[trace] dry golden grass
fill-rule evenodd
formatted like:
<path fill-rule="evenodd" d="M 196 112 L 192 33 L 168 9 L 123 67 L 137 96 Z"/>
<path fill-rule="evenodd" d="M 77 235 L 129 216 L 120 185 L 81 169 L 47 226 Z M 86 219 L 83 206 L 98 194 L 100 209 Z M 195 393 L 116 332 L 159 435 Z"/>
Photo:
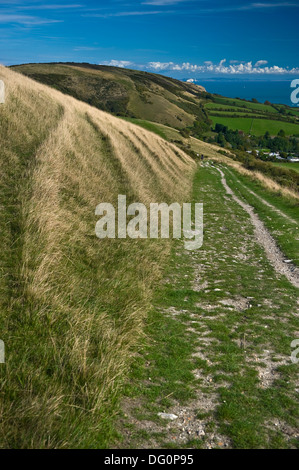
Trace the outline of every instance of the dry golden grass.
<path fill-rule="evenodd" d="M 224 163 L 233 168 L 241 174 L 246 176 L 253 180 L 257 180 L 263 186 L 267 189 L 274 193 L 280 194 L 288 199 L 299 200 L 299 196 L 297 192 L 283 186 L 277 183 L 273 180 L 260 172 L 247 170 L 240 162 L 232 160 L 232 159 L 220 154 L 211 155 L 211 158 L 219 162 Z"/>
<path fill-rule="evenodd" d="M 95 235 L 95 207 L 101 202 L 117 203 L 117 194 L 126 194 L 129 202 L 181 202 L 188 199 L 191 178 L 195 168 L 193 161 L 181 151 L 157 136 L 35 82 L 0 66 L 0 78 L 6 83 L 6 104 L 0 107 L 1 170 L 0 175 L 1 189 L 0 238 L 2 250 L 1 260 L 0 303 L 1 338 L 6 344 L 6 365 L 1 367 L 0 424 L 0 447 L 32 448 L 97 447 L 107 445 L 111 436 L 111 414 L 115 408 L 115 402 L 130 363 L 130 359 L 138 347 L 153 291 L 159 279 L 170 249 L 170 242 L 165 240 L 98 240 Z"/>

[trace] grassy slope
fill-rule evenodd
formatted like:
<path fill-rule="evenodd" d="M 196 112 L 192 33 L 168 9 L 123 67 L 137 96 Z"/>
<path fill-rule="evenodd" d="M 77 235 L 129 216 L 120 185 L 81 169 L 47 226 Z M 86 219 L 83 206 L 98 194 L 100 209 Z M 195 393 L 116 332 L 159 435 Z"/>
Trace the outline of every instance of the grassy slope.
<path fill-rule="evenodd" d="M 169 141 L 174 143 L 184 150 L 188 152 L 192 151 L 192 156 L 194 157 L 202 155 L 224 161 L 227 164 L 234 167 L 239 173 L 249 175 L 254 182 L 258 182 L 266 189 L 271 189 L 279 198 L 280 194 L 284 194 L 290 199 L 297 201 L 299 197 L 295 181 L 290 175 L 280 173 L 274 177 L 269 171 L 262 173 L 260 171 L 248 170 L 239 162 L 235 161 L 234 155 L 229 151 L 217 146 L 192 137 L 190 138 L 184 138 L 178 130 L 159 124 L 142 120 L 130 119 L 130 121 L 153 132 Z M 267 166 L 280 166 L 289 170 L 296 170 L 296 163 L 278 163 L 268 162 Z"/>
<path fill-rule="evenodd" d="M 134 118 L 124 118 L 124 119 L 152 132 L 158 135 L 164 139 L 169 140 L 167 137 L 166 133 L 164 131 L 162 126 L 157 124 L 153 122 L 148 121 Z"/>
<path fill-rule="evenodd" d="M 206 157 L 214 157 L 219 156 L 219 151 L 225 153 L 229 156 L 231 152 L 216 145 L 208 143 L 193 137 L 189 138 L 184 138 L 178 130 L 158 123 L 141 120 L 130 118 L 129 121 L 152 132 L 177 145 L 182 148 L 191 150 L 195 153 L 199 155 L 203 155 Z"/>
<path fill-rule="evenodd" d="M 128 202 L 173 201 L 187 197 L 190 176 L 195 165 L 184 153 L 153 134 L 109 115 L 1 67 L 0 78 L 6 83 L 6 103 L 0 107 L 1 165 L 1 207 L 0 232 L 2 252 L 1 259 L 0 306 L 1 338 L 6 344 L 6 364 L 0 367 L 1 392 L 0 399 L 1 416 L 0 447 L 104 447 L 111 437 L 111 418 L 118 392 L 127 371 L 129 360 L 138 343 L 153 291 L 169 252 L 169 241 L 98 240 L 94 235 L 96 205 L 101 202 L 116 203 L 118 193 L 127 194 Z"/>
<path fill-rule="evenodd" d="M 41 82 L 54 87 L 92 105 L 113 113 L 161 123 L 176 127 L 192 126 L 198 106 L 202 99 L 202 91 L 201 87 L 181 82 L 177 80 L 155 74 L 113 67 L 84 64 L 29 64 L 13 67 L 16 71 L 23 73 Z"/>

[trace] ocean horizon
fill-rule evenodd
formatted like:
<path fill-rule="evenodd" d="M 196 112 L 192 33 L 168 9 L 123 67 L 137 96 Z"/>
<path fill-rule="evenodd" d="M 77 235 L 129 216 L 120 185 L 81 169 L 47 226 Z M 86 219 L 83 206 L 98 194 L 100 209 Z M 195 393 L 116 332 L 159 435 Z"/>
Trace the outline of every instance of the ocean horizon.
<path fill-rule="evenodd" d="M 254 80 L 244 79 L 240 80 L 236 79 L 223 79 L 219 78 L 203 79 L 195 79 L 194 83 L 201 85 L 210 93 L 222 95 L 231 98 L 240 98 L 250 100 L 254 98 L 263 104 L 266 100 L 276 104 L 282 104 L 294 107 L 299 107 L 291 102 L 291 92 L 295 89 L 291 88 L 291 83 L 295 76 L 291 79 L 283 80 Z"/>

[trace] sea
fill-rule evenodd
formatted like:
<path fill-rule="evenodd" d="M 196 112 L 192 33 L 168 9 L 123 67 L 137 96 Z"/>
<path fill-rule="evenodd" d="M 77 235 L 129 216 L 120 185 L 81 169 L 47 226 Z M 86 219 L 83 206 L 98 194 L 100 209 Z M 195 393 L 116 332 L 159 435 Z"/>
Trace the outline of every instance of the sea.
<path fill-rule="evenodd" d="M 299 107 L 291 102 L 291 94 L 294 88 L 291 88 L 291 83 L 294 78 L 299 78 L 299 77 L 293 77 L 292 79 L 284 80 L 243 80 L 233 79 L 229 80 L 225 79 L 199 79 L 194 81 L 194 83 L 201 85 L 209 92 L 232 98 L 242 98 L 248 100 L 254 98 L 263 103 L 267 100 L 272 103 L 283 104 L 294 107 Z"/>

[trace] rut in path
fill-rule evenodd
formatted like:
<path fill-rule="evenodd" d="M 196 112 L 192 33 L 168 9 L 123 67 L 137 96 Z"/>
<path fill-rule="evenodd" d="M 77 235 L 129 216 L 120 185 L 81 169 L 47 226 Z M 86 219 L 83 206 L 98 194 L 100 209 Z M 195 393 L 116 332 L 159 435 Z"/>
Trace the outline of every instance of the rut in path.
<path fill-rule="evenodd" d="M 228 185 L 225 178 L 223 171 L 217 167 L 213 166 L 221 175 L 221 181 L 227 193 L 232 196 L 233 200 L 237 202 L 249 215 L 254 226 L 255 230 L 255 235 L 259 244 L 263 247 L 269 260 L 276 271 L 281 274 L 286 276 L 286 277 L 292 285 L 298 288 L 299 286 L 299 268 L 290 263 L 285 263 L 285 257 L 278 247 L 275 241 L 266 228 L 263 222 L 262 222 L 254 211 L 253 207 L 239 199 Z"/>
<path fill-rule="evenodd" d="M 297 221 L 292 218 L 271 204 L 259 195 L 257 194 L 253 191 L 243 184 L 242 184 L 240 180 L 236 178 L 236 180 L 240 186 L 241 186 L 247 191 L 260 201 L 265 205 L 270 208 L 270 209 L 286 219 L 290 222 L 296 225 L 298 225 Z M 227 172 L 232 176 L 233 176 L 230 170 L 227 167 Z"/>

